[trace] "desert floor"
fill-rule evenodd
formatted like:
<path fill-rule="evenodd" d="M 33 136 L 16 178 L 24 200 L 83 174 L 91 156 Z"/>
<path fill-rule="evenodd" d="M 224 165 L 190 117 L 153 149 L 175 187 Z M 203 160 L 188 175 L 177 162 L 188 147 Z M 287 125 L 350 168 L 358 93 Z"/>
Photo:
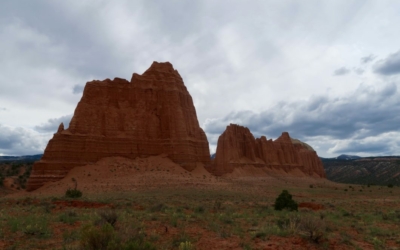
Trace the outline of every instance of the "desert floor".
<path fill-rule="evenodd" d="M 251 168 L 239 169 L 226 177 L 216 177 L 209 174 L 200 164 L 191 172 L 186 171 L 163 156 L 133 159 L 108 158 L 93 164 L 73 169 L 65 178 L 57 182 L 49 183 L 32 192 L 0 192 L 0 249 L 205 249 L 209 250 L 216 249 L 400 249 L 400 187 L 348 185 L 333 183 L 325 179 L 306 177 L 299 173 L 286 174 L 277 170 L 263 171 Z M 284 189 L 289 191 L 299 206 L 298 211 L 276 211 L 273 206 L 276 198 Z M 75 184 L 76 180 L 77 188 L 84 193 L 81 198 L 65 198 L 67 188 L 74 188 Z"/>

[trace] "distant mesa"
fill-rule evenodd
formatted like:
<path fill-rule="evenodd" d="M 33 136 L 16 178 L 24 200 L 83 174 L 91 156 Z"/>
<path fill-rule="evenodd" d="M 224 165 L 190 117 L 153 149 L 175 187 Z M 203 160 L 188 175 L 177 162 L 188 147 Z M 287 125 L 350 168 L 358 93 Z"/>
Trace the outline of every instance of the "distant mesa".
<path fill-rule="evenodd" d="M 219 138 L 216 153 L 212 164 L 206 169 L 216 175 L 222 175 L 233 172 L 235 168 L 250 166 L 261 168 L 271 168 L 283 169 L 287 174 L 294 170 L 299 170 L 307 176 L 326 178 L 325 172 L 321 161 L 314 150 L 307 144 L 296 139 L 292 139 L 287 132 L 283 132 L 281 136 L 275 140 L 267 140 L 265 136 L 256 139 L 248 128 L 234 124 L 230 124 Z"/>
<path fill-rule="evenodd" d="M 345 160 L 343 161 L 352 160 L 363 159 L 363 157 L 358 156 L 356 155 L 352 155 L 342 154 L 338 156 L 337 157 L 329 158 L 320 157 L 320 159 L 324 161 L 335 160 Z M 370 157 L 365 157 L 365 158 L 369 158 Z"/>
<path fill-rule="evenodd" d="M 359 159 L 362 157 L 354 155 L 350 155 L 342 154 L 343 155 L 338 155 L 340 156 L 336 157 L 336 159 L 341 160 L 350 160 Z"/>
<path fill-rule="evenodd" d="M 216 175 L 223 175 L 231 172 L 238 166 L 245 166 L 249 165 L 264 168 L 280 168 L 288 172 L 293 169 L 298 169 L 308 176 L 325 177 L 325 173 L 315 151 L 307 144 L 290 138 L 288 133 L 284 133 L 276 141 L 268 140 L 264 137 L 255 139 L 248 129 L 240 126 L 231 124 L 219 138 L 215 159 L 211 162 L 208 142 L 204 131 L 200 128 L 192 98 L 187 90 L 181 77 L 169 62 L 162 63 L 155 62 L 141 75 L 134 73 L 130 81 L 118 78 L 87 82 L 82 97 L 77 106 L 70 122 L 69 128 L 65 129 L 62 122 L 57 131 L 49 142 L 41 159 L 34 164 L 32 172 L 27 184 L 27 191 L 35 190 L 47 182 L 60 180 L 74 167 L 93 164 L 103 158 L 112 157 L 123 157 L 131 159 L 159 155 L 163 154 L 186 170 L 191 171 L 200 163 L 210 172 Z"/>
<path fill-rule="evenodd" d="M 154 62 L 149 69 L 141 75 L 133 73 L 131 81 L 119 78 L 113 80 L 93 81 L 86 83 L 82 97 L 76 108 L 68 129 L 61 124 L 57 132 L 49 142 L 46 148 L 42 159 L 34 164 L 32 173 L 27 184 L 27 191 L 36 189 L 46 182 L 58 180 L 64 177 L 72 168 L 96 162 L 102 158 L 114 156 L 118 156 L 133 159 L 137 157 L 145 157 L 163 154 L 167 154 L 170 159 L 187 170 L 193 170 L 198 162 L 205 164 L 210 164 L 209 145 L 204 131 L 200 128 L 192 98 L 186 88 L 180 75 L 169 62 L 163 63 Z"/>

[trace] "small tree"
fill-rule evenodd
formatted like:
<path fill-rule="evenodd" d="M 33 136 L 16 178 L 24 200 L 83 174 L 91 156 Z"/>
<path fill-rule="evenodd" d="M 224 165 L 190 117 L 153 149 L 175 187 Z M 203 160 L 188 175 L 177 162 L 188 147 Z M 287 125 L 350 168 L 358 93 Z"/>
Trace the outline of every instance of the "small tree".
<path fill-rule="evenodd" d="M 283 190 L 281 194 L 276 198 L 274 206 L 275 210 L 280 210 L 287 209 L 291 211 L 297 211 L 298 209 L 298 204 L 292 199 L 292 195 L 286 190 Z"/>
<path fill-rule="evenodd" d="M 78 198 L 82 196 L 82 192 L 81 191 L 77 189 L 77 182 L 75 178 L 70 179 L 73 181 L 75 186 L 74 189 L 70 189 L 70 187 L 66 192 L 65 196 L 68 198 Z"/>

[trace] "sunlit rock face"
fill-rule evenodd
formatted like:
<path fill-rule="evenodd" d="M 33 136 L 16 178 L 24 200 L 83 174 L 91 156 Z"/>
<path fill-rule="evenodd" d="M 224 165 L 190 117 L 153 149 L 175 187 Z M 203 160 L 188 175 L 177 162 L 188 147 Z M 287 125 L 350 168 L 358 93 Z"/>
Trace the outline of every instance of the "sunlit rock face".
<path fill-rule="evenodd" d="M 46 182 L 58 180 L 62 178 L 74 167 L 93 163 L 104 157 L 120 156 L 129 158 L 144 157 L 162 154 L 167 154 L 169 158 L 187 170 L 192 171 L 198 162 L 206 165 L 210 164 L 210 158 L 208 142 L 204 131 L 200 128 L 191 96 L 187 90 L 181 77 L 169 62 L 163 63 L 154 62 L 149 69 L 141 75 L 134 73 L 130 81 L 119 78 L 87 82 L 82 97 L 76 108 L 68 129 L 61 124 L 57 132 L 49 142 L 42 159 L 34 164 L 33 170 L 27 184 L 27 191 L 36 189 Z"/>

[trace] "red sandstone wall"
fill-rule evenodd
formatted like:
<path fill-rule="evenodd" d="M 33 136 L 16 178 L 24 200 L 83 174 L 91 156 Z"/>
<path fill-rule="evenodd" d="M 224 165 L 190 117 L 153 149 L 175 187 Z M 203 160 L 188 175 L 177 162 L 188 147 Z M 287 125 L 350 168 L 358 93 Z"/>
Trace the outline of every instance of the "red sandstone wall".
<path fill-rule="evenodd" d="M 82 98 L 78 104 L 68 129 L 64 130 L 63 124 L 48 143 L 42 159 L 34 164 L 33 170 L 27 184 L 27 190 L 33 190 L 41 186 L 45 182 L 61 179 L 73 167 L 95 162 L 104 157 L 121 156 L 129 158 L 143 157 L 167 153 L 170 159 L 188 170 L 194 169 L 196 162 L 210 164 L 210 158 L 208 142 L 204 131 L 200 128 L 192 99 L 183 82 L 182 78 L 170 63 L 160 63 L 154 62 L 151 66 L 143 75 L 133 74 L 131 81 L 119 78 L 88 82 L 85 87 Z"/>
<path fill-rule="evenodd" d="M 233 172 L 235 167 L 242 167 L 247 165 L 251 165 L 256 167 L 281 168 L 287 171 L 298 169 L 307 175 L 312 176 L 326 177 L 322 164 L 315 151 L 308 148 L 300 143 L 294 143 L 287 132 L 283 132 L 281 136 L 274 141 L 267 140 L 265 136 L 255 139 L 248 128 L 233 124 L 230 124 L 219 138 L 217 148 L 216 155 L 212 165 L 206 168 L 211 172 L 217 175 L 221 175 Z"/>

